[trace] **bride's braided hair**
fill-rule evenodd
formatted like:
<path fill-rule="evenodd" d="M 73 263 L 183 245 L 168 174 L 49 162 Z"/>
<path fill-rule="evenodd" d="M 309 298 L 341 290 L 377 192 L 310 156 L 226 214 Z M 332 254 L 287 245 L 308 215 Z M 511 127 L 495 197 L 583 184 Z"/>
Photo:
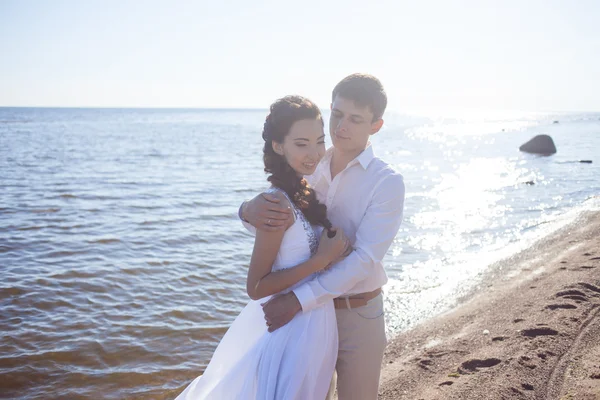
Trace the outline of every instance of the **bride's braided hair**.
<path fill-rule="evenodd" d="M 323 126 L 323 120 L 319 108 L 309 100 L 301 96 L 291 95 L 282 98 L 274 102 L 270 107 L 270 112 L 265 121 L 262 134 L 262 138 L 265 142 L 263 150 L 264 171 L 270 175 L 267 179 L 272 185 L 285 191 L 289 197 L 302 212 L 310 223 L 314 225 L 320 225 L 329 230 L 332 226 L 326 215 L 326 206 L 318 201 L 314 190 L 310 187 L 305 179 L 298 176 L 294 170 L 283 157 L 275 152 L 272 146 L 272 141 L 282 143 L 295 122 L 306 119 L 319 120 Z"/>

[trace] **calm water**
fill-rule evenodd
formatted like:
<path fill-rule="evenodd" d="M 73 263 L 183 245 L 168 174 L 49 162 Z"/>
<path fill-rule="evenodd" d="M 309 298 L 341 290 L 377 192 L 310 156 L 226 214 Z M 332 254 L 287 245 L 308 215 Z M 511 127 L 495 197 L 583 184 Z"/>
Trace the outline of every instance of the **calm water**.
<path fill-rule="evenodd" d="M 246 302 L 245 279 L 253 238 L 243 230 L 236 216 L 238 205 L 267 186 L 262 168 L 260 132 L 266 111 L 244 110 L 0 109 L 0 398 L 30 399 L 74 398 L 171 398 L 203 370 L 223 333 Z M 388 332 L 390 336 L 455 305 L 458 298 L 476 287 L 488 263 L 518 250 L 587 209 L 597 207 L 600 188 L 600 114 L 495 114 L 482 118 L 430 118 L 388 114 L 385 129 L 373 138 L 375 152 L 404 174 L 407 190 L 404 224 L 386 258 L 390 282 L 386 288 Z M 553 135 L 559 152 L 550 158 L 519 154 L 518 146 L 539 132 Z M 583 159 L 592 160 L 593 164 L 573 162 Z"/>

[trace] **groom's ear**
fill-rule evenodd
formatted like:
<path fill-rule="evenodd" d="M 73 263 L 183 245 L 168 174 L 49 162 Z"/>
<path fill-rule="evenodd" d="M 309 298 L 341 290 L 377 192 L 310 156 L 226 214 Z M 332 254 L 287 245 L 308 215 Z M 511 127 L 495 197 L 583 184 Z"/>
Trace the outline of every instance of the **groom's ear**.
<path fill-rule="evenodd" d="M 372 123 L 371 127 L 371 131 L 370 135 L 372 135 L 378 132 L 382 127 L 384 122 L 381 118 L 376 121 Z"/>
<path fill-rule="evenodd" d="M 275 152 L 276 153 L 282 156 L 284 155 L 283 146 L 283 144 L 275 141 L 272 141 L 272 147 Z"/>

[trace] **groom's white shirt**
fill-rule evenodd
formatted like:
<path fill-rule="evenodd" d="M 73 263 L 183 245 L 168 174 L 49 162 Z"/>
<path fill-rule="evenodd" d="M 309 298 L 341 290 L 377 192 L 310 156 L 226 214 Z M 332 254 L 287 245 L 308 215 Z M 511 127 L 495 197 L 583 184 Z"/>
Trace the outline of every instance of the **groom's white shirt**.
<path fill-rule="evenodd" d="M 388 279 L 382 263 L 382 260 L 397 234 L 402 218 L 405 193 L 405 188 L 402 175 L 393 170 L 387 163 L 375 156 L 371 144 L 363 152 L 347 165 L 343 171 L 331 179 L 330 165 L 333 149 L 329 149 L 313 174 L 306 178 L 317 194 L 318 199 L 327 206 L 327 216 L 334 226 L 342 228 L 354 246 L 354 251 L 347 257 L 313 279 L 303 284 L 294 290 L 304 312 L 308 311 L 336 297 L 372 291 L 384 285 Z"/>

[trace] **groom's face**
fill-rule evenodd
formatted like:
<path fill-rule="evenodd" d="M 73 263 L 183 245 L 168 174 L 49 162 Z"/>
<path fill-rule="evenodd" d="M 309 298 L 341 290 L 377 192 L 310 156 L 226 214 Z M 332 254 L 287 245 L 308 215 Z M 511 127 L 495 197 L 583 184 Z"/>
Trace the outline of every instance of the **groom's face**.
<path fill-rule="evenodd" d="M 374 117 L 373 113 L 368 106 L 362 107 L 357 106 L 353 100 L 347 99 L 336 95 L 336 97 L 331 105 L 331 115 L 329 125 L 330 133 L 332 142 L 335 147 L 345 152 L 352 153 L 360 153 L 365 149 L 370 136 L 378 131 L 381 127 L 383 123 L 382 119 L 373 121 Z"/>

